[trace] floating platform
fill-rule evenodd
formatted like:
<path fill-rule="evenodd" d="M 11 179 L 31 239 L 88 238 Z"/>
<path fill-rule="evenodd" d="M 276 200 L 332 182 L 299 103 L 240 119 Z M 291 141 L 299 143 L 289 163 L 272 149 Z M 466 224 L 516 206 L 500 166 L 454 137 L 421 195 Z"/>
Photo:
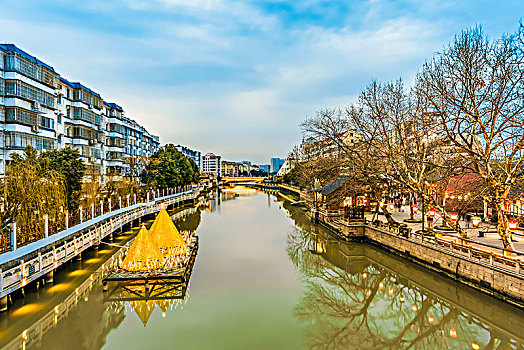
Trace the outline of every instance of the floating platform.
<path fill-rule="evenodd" d="M 119 282 L 140 282 L 147 283 L 150 281 L 162 281 L 165 283 L 172 283 L 174 282 L 185 283 L 189 280 L 197 254 L 199 245 L 198 236 L 193 236 L 193 240 L 189 246 L 190 249 L 189 258 L 186 266 L 173 269 L 163 269 L 163 268 L 147 271 L 129 271 L 119 268 L 111 272 L 102 280 L 105 287 L 109 281 Z"/>

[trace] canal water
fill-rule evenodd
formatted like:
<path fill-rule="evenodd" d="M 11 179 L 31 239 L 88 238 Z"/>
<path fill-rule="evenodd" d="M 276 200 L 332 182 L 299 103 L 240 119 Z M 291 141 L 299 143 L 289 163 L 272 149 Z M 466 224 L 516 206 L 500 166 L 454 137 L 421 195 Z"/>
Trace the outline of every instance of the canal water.
<path fill-rule="evenodd" d="M 336 240 L 326 229 L 310 223 L 301 207 L 292 206 L 279 197 L 243 187 L 237 187 L 212 196 L 208 208 L 200 210 L 187 208 L 171 214 L 180 230 L 195 230 L 200 240 L 200 247 L 189 285 L 184 297 L 167 303 L 154 302 L 142 304 L 108 301 L 108 292 L 102 292 L 101 280 L 109 258 L 117 252 L 114 246 L 105 246 L 66 266 L 57 273 L 54 285 L 28 289 L 24 299 L 19 295 L 13 298 L 14 304 L 7 313 L 0 315 L 0 347 L 7 349 L 305 349 L 316 348 L 341 349 L 523 349 L 524 338 L 521 330 L 524 319 L 524 312 L 490 297 L 367 244 L 345 243 Z M 138 230 L 134 228 L 116 239 L 114 243 L 120 245 L 131 239 Z"/>

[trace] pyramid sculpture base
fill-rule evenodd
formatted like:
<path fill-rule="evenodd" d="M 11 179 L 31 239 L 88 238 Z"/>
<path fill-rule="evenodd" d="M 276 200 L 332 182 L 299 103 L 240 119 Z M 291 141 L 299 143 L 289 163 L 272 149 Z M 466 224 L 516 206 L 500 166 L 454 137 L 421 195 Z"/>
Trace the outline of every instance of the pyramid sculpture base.
<path fill-rule="evenodd" d="M 195 239 L 190 246 L 190 255 L 186 265 L 184 266 L 173 269 L 159 269 L 148 271 L 129 271 L 122 269 L 117 269 L 111 272 L 103 279 L 103 283 L 106 284 L 111 281 L 124 282 L 136 282 L 141 281 L 145 283 L 152 281 L 162 281 L 179 282 L 183 283 L 188 281 L 195 261 L 199 245 L 198 242 L 198 236 L 194 236 Z"/>

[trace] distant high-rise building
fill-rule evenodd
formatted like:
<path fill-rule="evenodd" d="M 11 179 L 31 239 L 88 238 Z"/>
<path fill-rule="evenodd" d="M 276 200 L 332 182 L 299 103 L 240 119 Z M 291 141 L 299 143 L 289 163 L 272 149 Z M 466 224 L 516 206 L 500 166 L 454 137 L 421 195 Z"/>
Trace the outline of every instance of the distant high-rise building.
<path fill-rule="evenodd" d="M 260 170 L 261 170 L 268 173 L 270 172 L 270 165 L 268 164 L 262 164 L 264 165 L 260 165 L 258 166 Z"/>
<path fill-rule="evenodd" d="M 271 158 L 271 162 L 270 160 L 271 166 L 271 171 L 272 173 L 276 173 L 280 170 L 281 166 L 285 163 L 285 159 L 274 157 L 276 158 Z"/>
<path fill-rule="evenodd" d="M 250 161 L 242 161 L 241 163 L 243 164 L 252 165 L 252 162 Z"/>

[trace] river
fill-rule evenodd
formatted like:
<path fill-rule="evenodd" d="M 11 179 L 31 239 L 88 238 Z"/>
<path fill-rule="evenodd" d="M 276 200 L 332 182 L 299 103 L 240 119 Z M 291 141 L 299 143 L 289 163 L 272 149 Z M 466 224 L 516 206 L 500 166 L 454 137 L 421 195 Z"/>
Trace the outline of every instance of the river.
<path fill-rule="evenodd" d="M 171 301 L 170 305 L 152 302 L 146 316 L 136 303 L 107 301 L 109 292 L 102 292 L 101 282 L 106 260 L 115 253 L 117 248 L 106 246 L 63 268 L 56 275 L 54 284 L 27 291 L 25 297 L 14 297 L 15 306 L 0 316 L 0 347 L 7 349 L 276 349 L 324 348 L 329 349 L 496 349 L 523 348 L 523 336 L 520 332 L 524 319 L 524 312 L 479 292 L 367 244 L 345 243 L 334 239 L 326 229 L 310 223 L 301 208 L 295 207 L 275 196 L 243 187 L 236 187 L 216 195 L 209 201 L 210 207 L 202 210 L 188 209 L 170 213 L 181 230 L 195 230 L 201 244 L 189 285 L 183 299 Z M 138 228 L 134 228 L 118 238 L 114 243 L 121 244 L 134 237 Z"/>

